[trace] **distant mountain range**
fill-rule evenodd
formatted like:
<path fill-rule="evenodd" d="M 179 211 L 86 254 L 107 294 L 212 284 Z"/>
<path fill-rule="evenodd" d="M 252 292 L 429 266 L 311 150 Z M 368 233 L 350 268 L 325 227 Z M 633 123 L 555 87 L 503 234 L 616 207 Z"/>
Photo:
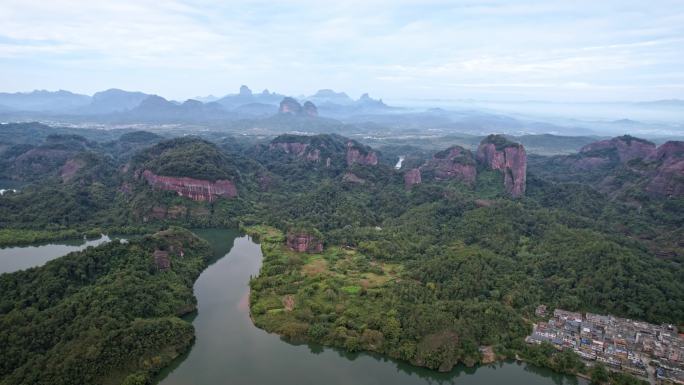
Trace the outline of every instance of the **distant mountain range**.
<path fill-rule="evenodd" d="M 157 95 L 113 89 L 98 92 L 91 96 L 78 94 L 62 90 L 53 92 L 44 90 L 25 93 L 0 93 L 0 113 L 7 114 L 41 115 L 82 116 L 98 117 L 107 120 L 137 120 L 148 121 L 152 120 L 199 121 L 269 116 L 277 113 L 279 104 L 288 96 L 266 90 L 256 94 L 243 84 L 237 94 L 229 94 L 219 98 L 214 96 L 200 97 L 182 102 L 171 101 Z M 363 113 L 381 112 L 391 109 L 380 100 L 372 99 L 366 93 L 356 101 L 344 93 L 327 89 L 321 90 L 312 96 L 295 98 L 302 102 L 306 100 L 322 105 L 322 114 L 334 117 L 341 117 Z"/>
<path fill-rule="evenodd" d="M 91 101 L 91 97 L 86 95 L 76 94 L 68 91 L 62 90 L 52 92 L 44 90 L 36 90 L 28 93 L 0 93 L 0 105 L 9 110 L 26 111 L 48 111 L 53 112 L 76 109 L 88 105 Z"/>
<path fill-rule="evenodd" d="M 684 107 L 684 100 L 676 99 L 668 99 L 666 100 L 660 100 L 644 102 L 640 102 L 636 103 L 636 104 L 644 106 L 665 107 Z"/>
<path fill-rule="evenodd" d="M 547 119 L 490 110 L 469 107 L 439 108 L 404 108 L 389 106 L 380 99 L 374 99 L 366 93 L 355 100 L 346 93 L 328 89 L 322 89 L 309 96 L 302 95 L 295 98 L 267 90 L 255 92 L 243 84 L 237 92 L 219 97 L 211 95 L 187 100 L 183 102 L 166 99 L 158 95 L 118 89 L 109 89 L 90 96 L 63 90 L 53 91 L 38 90 L 25 93 L 0 93 L 0 121 L 40 121 L 63 122 L 69 124 L 96 123 L 108 125 L 116 124 L 218 124 L 227 129 L 279 132 L 327 132 L 331 124 L 337 127 L 346 124 L 346 130 L 382 136 L 390 132 L 400 132 L 404 135 L 440 135 L 454 133 L 481 135 L 494 132 L 515 135 L 548 133 L 564 135 L 619 135 L 627 132 L 658 136 L 674 137 L 684 128 L 681 124 L 674 124 L 628 119 L 606 120 Z M 673 99 L 625 104 L 629 108 L 641 106 L 652 109 L 658 117 L 661 111 L 672 111 L 684 106 L 684 100 Z M 280 104 L 288 99 L 295 100 L 303 108 L 307 102 L 313 104 L 312 112 L 283 118 Z M 300 122 L 301 118 L 307 119 L 311 122 Z M 325 124 L 320 119 L 328 119 Z"/>

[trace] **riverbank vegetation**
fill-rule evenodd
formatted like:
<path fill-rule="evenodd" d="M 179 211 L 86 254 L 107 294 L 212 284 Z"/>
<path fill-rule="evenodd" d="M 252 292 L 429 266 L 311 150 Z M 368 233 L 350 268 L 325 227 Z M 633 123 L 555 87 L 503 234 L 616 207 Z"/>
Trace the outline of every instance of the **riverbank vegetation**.
<path fill-rule="evenodd" d="M 0 247 L 35 244 L 38 243 L 62 240 L 94 239 L 104 234 L 116 234 L 120 235 L 141 234 L 146 233 L 159 226 L 150 226 L 146 227 L 140 226 L 118 226 L 104 229 L 100 228 L 78 229 L 74 228 L 66 229 L 42 230 L 37 230 L 13 228 L 6 228 L 0 229 Z"/>
<path fill-rule="evenodd" d="M 264 256 L 262 268 L 259 275 L 251 280 L 250 304 L 252 317 L 257 326 L 279 334 L 292 341 L 309 341 L 337 347 L 350 351 L 371 351 L 441 371 L 448 371 L 459 362 L 470 366 L 491 360 L 482 353 L 493 348 L 496 359 L 517 358 L 561 373 L 591 377 L 597 384 L 626 385 L 642 385 L 642 381 L 630 375 L 609 372 L 603 377 L 599 367 L 591 370 L 573 351 L 558 351 L 550 345 L 533 346 L 524 344 L 524 339 L 530 329 L 513 302 L 503 303 L 485 296 L 465 293 L 459 300 L 445 298 L 439 280 L 432 280 L 423 285 L 416 274 L 421 269 L 412 264 L 392 263 L 367 256 L 359 248 L 330 246 L 321 254 L 301 254 L 290 251 L 283 243 L 283 233 L 266 225 L 243 228 L 247 233 L 260 240 Z M 475 270 L 462 264 L 460 268 L 469 270 L 464 274 L 456 274 L 444 260 L 435 266 L 434 272 L 445 277 L 455 275 L 460 282 L 470 273 L 482 272 L 482 265 Z M 482 250 L 461 246 L 459 252 L 472 262 L 488 257 Z M 482 279 L 482 274 L 462 283 L 461 290 L 478 285 L 474 282 Z M 504 271 L 509 266 L 499 265 Z"/>
<path fill-rule="evenodd" d="M 193 326 L 178 317 L 194 309 L 195 301 L 192 291 L 193 282 L 205 266 L 210 253 L 207 244 L 185 229 L 172 228 L 125 244 L 116 240 L 96 248 L 89 248 L 49 262 L 43 266 L 0 276 L 0 346 L 0 385 L 71 384 L 146 384 L 153 374 L 188 348 L 194 339 Z M 168 265 L 152 256 L 155 250 L 161 250 L 164 258 L 168 258 Z"/>

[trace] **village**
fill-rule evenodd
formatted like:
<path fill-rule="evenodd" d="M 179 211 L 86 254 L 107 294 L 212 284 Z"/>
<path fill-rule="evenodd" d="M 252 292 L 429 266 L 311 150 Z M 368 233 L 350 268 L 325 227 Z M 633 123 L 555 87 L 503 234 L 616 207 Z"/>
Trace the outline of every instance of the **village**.
<path fill-rule="evenodd" d="M 526 338 L 526 342 L 537 344 L 544 342 L 550 343 L 559 350 L 571 349 L 591 365 L 594 362 L 600 362 L 610 369 L 623 371 L 648 380 L 651 384 L 684 384 L 684 336 L 678 334 L 677 328 L 672 325 L 659 325 L 606 315 L 587 313 L 583 316 L 581 313 L 555 309 L 549 321 L 534 323 L 532 334 Z M 548 317 L 546 306 L 540 304 L 534 313 L 539 317 Z"/>

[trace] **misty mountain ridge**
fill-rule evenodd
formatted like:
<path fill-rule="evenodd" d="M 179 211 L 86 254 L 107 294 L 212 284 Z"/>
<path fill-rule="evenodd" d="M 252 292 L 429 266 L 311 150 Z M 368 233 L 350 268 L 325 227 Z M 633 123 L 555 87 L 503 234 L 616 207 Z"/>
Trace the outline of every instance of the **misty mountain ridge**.
<path fill-rule="evenodd" d="M 268 128 L 269 133 L 291 132 L 297 124 L 294 120 L 272 119 L 265 125 L 261 120 L 278 114 L 279 105 L 288 96 L 267 90 L 255 92 L 243 84 L 237 92 L 220 97 L 212 96 L 189 99 L 183 102 L 170 100 L 157 95 L 114 88 L 98 92 L 91 96 L 73 93 L 65 90 L 51 91 L 40 90 L 24 93 L 0 93 L 0 115 L 3 120 L 38 121 L 57 121 L 81 124 L 86 121 L 106 124 L 210 124 L 227 123 L 226 130 Z M 391 106 L 365 93 L 355 100 L 346 93 L 328 89 L 320 89 L 312 95 L 292 98 L 300 103 L 312 102 L 317 111 L 317 116 L 341 121 L 337 125 L 348 124 L 347 129 L 356 132 L 371 128 L 370 134 L 383 132 L 390 135 L 441 135 L 457 133 L 480 135 L 495 132 L 516 135 L 547 133 L 561 135 L 618 135 L 628 131 L 651 137 L 679 137 L 684 128 L 681 124 L 643 121 L 617 115 L 612 119 L 563 119 L 507 112 L 475 105 L 446 107 L 428 106 L 417 108 Z M 637 103 L 640 108 L 652 108 L 656 117 L 658 110 L 678 105 L 682 100 L 674 99 Z M 330 125 L 325 128 L 312 127 L 314 132 L 325 131 Z M 272 122 L 281 122 L 280 127 Z"/>

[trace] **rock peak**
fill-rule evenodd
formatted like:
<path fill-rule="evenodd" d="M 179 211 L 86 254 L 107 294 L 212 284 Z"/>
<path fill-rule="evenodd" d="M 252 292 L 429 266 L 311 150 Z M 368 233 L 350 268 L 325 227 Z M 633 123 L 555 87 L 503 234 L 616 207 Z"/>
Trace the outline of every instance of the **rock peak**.
<path fill-rule="evenodd" d="M 350 166 L 354 164 L 369 165 L 373 166 L 378 164 L 378 158 L 376 152 L 369 148 L 371 147 L 364 146 L 350 139 L 347 143 L 347 150 L 346 155 L 347 165 Z"/>
<path fill-rule="evenodd" d="M 647 160 L 654 162 L 655 170 L 651 171 L 652 175 L 645 189 L 652 195 L 664 197 L 679 197 L 684 196 L 684 141 L 668 141 L 660 146 Z"/>
<path fill-rule="evenodd" d="M 279 110 L 279 114 L 287 114 L 292 115 L 299 116 L 318 117 L 318 112 L 317 108 L 313 102 L 307 101 L 302 105 L 295 99 L 291 97 L 285 97 L 280 103 Z"/>
<path fill-rule="evenodd" d="M 313 117 L 317 117 L 318 115 L 318 110 L 314 103 L 310 102 L 311 101 L 306 101 L 303 105 L 302 110 L 303 114 L 307 116 Z"/>
<path fill-rule="evenodd" d="M 475 161 L 471 152 L 459 146 L 452 146 L 444 150 L 437 153 L 422 167 L 433 172 L 436 180 L 447 180 L 452 179 L 459 180 L 467 184 L 471 185 L 475 183 L 477 173 Z"/>
<path fill-rule="evenodd" d="M 172 177 L 156 175 L 149 170 L 144 170 L 142 176 L 149 184 L 155 188 L 163 190 L 174 191 L 180 196 L 186 197 L 196 201 L 207 201 L 211 202 L 220 197 L 232 198 L 237 196 L 237 190 L 235 184 L 229 180 L 223 180 L 211 181 L 185 177 Z"/>
<path fill-rule="evenodd" d="M 242 96 L 248 97 L 253 95 L 253 94 L 250 88 L 245 85 L 241 85 L 240 89 L 239 90 L 239 95 Z"/>
<path fill-rule="evenodd" d="M 524 195 L 526 187 L 526 179 L 527 159 L 525 149 L 521 144 L 513 142 L 501 135 L 488 135 L 481 143 L 477 151 L 477 161 L 484 166 L 492 170 L 500 170 L 504 175 L 504 184 L 507 193 L 514 197 L 519 197 Z"/>
<path fill-rule="evenodd" d="M 607 140 L 600 141 L 588 144 L 580 149 L 580 153 L 587 155 L 597 154 L 604 152 L 614 151 L 622 164 L 633 159 L 644 158 L 651 156 L 656 150 L 655 144 L 649 141 L 628 135 L 625 135 Z"/>

